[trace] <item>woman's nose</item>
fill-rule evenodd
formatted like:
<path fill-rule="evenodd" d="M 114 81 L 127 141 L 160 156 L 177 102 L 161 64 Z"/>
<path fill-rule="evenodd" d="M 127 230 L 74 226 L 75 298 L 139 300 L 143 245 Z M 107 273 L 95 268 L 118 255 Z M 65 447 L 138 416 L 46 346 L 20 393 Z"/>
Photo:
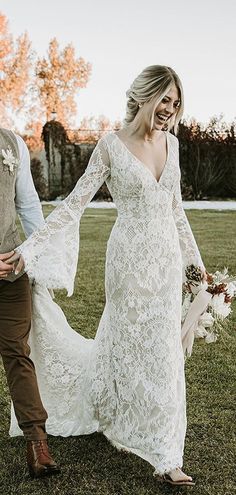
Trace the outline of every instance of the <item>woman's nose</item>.
<path fill-rule="evenodd" d="M 174 110 L 174 107 L 172 102 L 168 102 L 166 105 L 165 109 L 167 113 L 172 114 Z"/>

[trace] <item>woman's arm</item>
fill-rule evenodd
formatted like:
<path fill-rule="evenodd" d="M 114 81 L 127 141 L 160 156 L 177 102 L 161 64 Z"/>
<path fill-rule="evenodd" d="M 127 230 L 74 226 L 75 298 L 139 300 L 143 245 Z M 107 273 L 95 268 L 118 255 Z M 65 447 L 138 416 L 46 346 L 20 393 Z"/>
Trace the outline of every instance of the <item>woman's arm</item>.
<path fill-rule="evenodd" d="M 180 183 L 180 178 L 176 184 L 174 191 L 172 207 L 173 209 L 173 214 L 179 237 L 180 247 L 181 248 L 183 264 L 184 268 L 191 264 L 198 266 L 202 269 L 203 273 L 205 272 L 205 268 L 196 242 L 187 218 L 183 208 Z M 178 160 L 179 162 L 179 146 L 178 139 L 176 139 L 177 152 Z"/>

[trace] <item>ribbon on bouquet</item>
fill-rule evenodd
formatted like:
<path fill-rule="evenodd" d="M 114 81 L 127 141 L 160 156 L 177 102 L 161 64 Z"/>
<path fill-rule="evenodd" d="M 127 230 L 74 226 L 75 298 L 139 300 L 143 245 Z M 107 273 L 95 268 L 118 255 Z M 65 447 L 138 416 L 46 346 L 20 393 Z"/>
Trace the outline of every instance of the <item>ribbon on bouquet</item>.
<path fill-rule="evenodd" d="M 184 322 L 182 326 L 181 334 L 182 342 L 183 352 L 189 356 L 191 356 L 194 339 L 194 333 L 197 327 L 200 316 L 204 313 L 211 299 L 212 295 L 208 292 L 204 288 L 199 291 L 190 305 Z"/>

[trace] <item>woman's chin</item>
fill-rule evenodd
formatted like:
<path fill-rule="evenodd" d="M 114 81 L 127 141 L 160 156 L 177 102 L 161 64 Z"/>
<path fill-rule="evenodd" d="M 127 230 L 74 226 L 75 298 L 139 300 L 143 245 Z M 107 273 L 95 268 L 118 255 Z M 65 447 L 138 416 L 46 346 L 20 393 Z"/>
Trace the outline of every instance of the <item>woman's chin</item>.
<path fill-rule="evenodd" d="M 155 122 L 153 128 L 153 130 L 162 130 L 164 126 L 164 125 L 163 123 Z"/>

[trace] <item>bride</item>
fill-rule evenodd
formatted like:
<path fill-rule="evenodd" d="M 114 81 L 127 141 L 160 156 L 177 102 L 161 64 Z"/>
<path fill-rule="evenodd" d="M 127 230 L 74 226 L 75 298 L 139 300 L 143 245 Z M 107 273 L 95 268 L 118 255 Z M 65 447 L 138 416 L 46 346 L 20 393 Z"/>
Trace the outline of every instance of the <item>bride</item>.
<path fill-rule="evenodd" d="M 71 193 L 48 217 L 43 227 L 34 233 L 16 251 L 9 261 L 17 264 L 16 273 L 24 266 L 30 278 L 36 281 L 33 292 L 33 316 L 31 338 L 31 350 L 37 373 L 41 395 L 48 413 L 47 432 L 53 435 L 78 435 L 101 431 L 116 447 L 138 455 L 154 466 L 156 476 L 162 481 L 179 485 L 194 485 L 193 479 L 182 471 L 184 445 L 186 430 L 186 412 L 184 358 L 181 340 L 181 302 L 184 267 L 192 263 L 200 267 L 205 276 L 205 269 L 190 227 L 182 207 L 177 130 L 183 111 L 183 90 L 178 76 L 170 67 L 155 65 L 146 68 L 134 81 L 127 93 L 127 109 L 123 128 L 117 132 L 110 132 L 98 141 L 85 172 Z M 70 328 L 61 309 L 52 301 L 46 288 L 66 288 L 70 296 L 73 292 L 73 285 L 76 272 L 79 244 L 79 221 L 85 208 L 105 180 L 117 207 L 118 215 L 107 244 L 105 282 L 106 302 L 95 339 L 85 339 Z M 12 412 L 11 435 L 20 434 Z"/>

